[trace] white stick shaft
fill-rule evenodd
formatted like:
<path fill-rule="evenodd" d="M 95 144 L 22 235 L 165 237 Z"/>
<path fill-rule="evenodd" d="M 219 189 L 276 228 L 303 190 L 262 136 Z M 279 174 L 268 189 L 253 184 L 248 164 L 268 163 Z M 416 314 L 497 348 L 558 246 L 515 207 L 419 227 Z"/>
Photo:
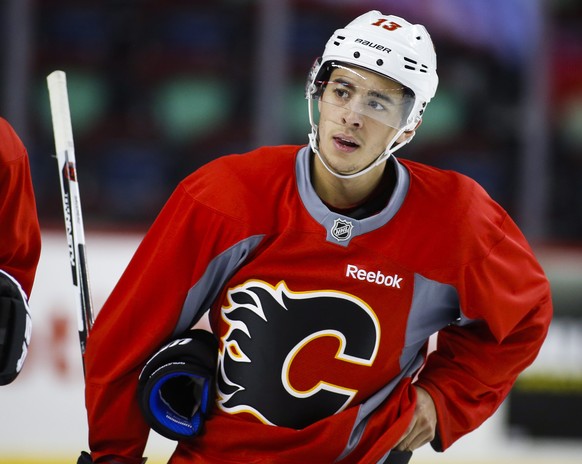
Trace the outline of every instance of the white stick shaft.
<path fill-rule="evenodd" d="M 89 284 L 85 251 L 85 239 L 81 205 L 76 166 L 75 154 L 71 119 L 67 87 L 66 74 L 62 71 L 54 71 L 47 78 L 55 143 L 56 154 L 59 171 L 66 232 L 69 250 L 69 256 L 76 296 L 78 313 L 77 318 L 82 354 L 84 354 L 86 339 L 93 322 L 93 315 Z"/>

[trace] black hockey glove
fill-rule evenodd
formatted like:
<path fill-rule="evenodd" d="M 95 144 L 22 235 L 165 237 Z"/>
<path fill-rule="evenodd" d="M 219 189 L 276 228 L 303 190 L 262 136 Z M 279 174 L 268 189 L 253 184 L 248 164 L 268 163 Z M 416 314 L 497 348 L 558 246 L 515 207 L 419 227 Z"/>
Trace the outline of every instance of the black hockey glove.
<path fill-rule="evenodd" d="M 202 431 L 205 418 L 209 415 L 215 399 L 215 378 L 218 350 L 218 343 L 214 335 L 207 331 L 196 329 L 188 332 L 182 337 L 171 342 L 160 349 L 147 363 L 139 376 L 138 391 L 138 398 L 143 415 L 150 427 L 164 437 L 174 440 L 180 440 L 198 435 Z"/>
<path fill-rule="evenodd" d="M 23 366 L 28 350 L 32 326 L 31 318 L 29 313 L 26 295 L 16 280 L 0 269 L 0 385 L 6 385 L 10 383 L 17 377 Z"/>

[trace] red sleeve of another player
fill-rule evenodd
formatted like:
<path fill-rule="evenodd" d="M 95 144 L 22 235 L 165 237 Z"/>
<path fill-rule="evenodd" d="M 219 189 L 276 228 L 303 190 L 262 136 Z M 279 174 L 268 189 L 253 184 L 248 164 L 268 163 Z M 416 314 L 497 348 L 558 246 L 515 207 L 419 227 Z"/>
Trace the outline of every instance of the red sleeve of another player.
<path fill-rule="evenodd" d="M 432 446 L 443 451 L 459 438 L 478 427 L 496 411 L 510 390 L 519 373 L 533 362 L 545 338 L 552 315 L 552 308 L 549 284 L 524 237 L 510 218 L 506 216 L 500 227 L 504 237 L 493 246 L 485 258 L 466 264 L 457 278 L 462 313 L 472 321 L 466 325 L 450 326 L 438 334 L 437 349 L 430 355 L 417 383 L 430 393 L 435 402 L 438 416 L 438 435 Z"/>
<path fill-rule="evenodd" d="M 15 278 L 29 297 L 31 291 L 40 254 L 41 244 L 41 239 L 34 194 L 31 180 L 28 156 L 21 141 L 6 121 L 0 118 L 0 221 L 2 225 L 0 229 L 0 268 Z"/>

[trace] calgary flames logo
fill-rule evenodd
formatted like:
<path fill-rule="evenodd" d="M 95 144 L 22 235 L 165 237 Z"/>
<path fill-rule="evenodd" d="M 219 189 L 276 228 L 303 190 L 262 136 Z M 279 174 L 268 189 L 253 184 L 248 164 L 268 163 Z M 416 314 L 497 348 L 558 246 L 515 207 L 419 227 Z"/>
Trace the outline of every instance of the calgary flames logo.
<path fill-rule="evenodd" d="M 222 317 L 227 322 L 228 330 L 221 339 L 221 347 L 219 355 L 218 404 L 223 411 L 233 414 L 244 412 L 252 414 L 264 423 L 301 429 L 316 421 L 345 409 L 358 391 L 348 386 L 350 382 L 343 368 L 349 366 L 371 366 L 377 354 L 380 337 L 380 330 L 377 318 L 371 308 L 358 298 L 345 293 L 335 291 L 291 292 L 283 281 L 275 287 L 261 281 L 252 280 L 227 292 L 228 305 L 222 308 Z M 326 344 L 334 347 L 332 351 L 321 349 Z"/>

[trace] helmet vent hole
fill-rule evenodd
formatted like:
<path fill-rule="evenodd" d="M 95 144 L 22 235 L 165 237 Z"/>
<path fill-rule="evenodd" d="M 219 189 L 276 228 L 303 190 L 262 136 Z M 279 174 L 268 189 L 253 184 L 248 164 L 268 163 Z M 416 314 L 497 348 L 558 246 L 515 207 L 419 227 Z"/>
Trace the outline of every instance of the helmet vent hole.
<path fill-rule="evenodd" d="M 356 53 L 355 51 L 353 55 L 355 58 L 359 58 L 360 56 L 360 52 L 356 51 Z"/>
<path fill-rule="evenodd" d="M 382 59 L 378 59 L 376 62 L 376 63 L 378 66 L 382 66 L 384 62 L 383 61 Z"/>

